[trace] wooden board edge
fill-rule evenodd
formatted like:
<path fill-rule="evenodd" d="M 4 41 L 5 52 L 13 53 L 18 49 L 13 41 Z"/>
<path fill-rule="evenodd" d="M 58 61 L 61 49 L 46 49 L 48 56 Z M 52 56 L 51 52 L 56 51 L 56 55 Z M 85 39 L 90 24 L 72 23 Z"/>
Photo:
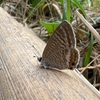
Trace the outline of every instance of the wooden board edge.
<path fill-rule="evenodd" d="M 100 93 L 88 80 L 76 69 L 74 70 L 73 70 L 76 75 L 89 87 L 98 97 L 100 97 Z"/>

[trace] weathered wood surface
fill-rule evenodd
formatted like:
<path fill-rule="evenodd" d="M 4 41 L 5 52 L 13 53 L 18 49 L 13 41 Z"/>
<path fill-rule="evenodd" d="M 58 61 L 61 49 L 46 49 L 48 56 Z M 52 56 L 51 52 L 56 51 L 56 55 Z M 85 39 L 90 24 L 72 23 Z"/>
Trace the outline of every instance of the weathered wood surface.
<path fill-rule="evenodd" d="M 32 57 L 38 55 L 39 55 L 38 52 L 41 54 L 44 48 L 45 44 L 45 43 L 32 33 L 30 29 L 25 28 L 20 24 L 16 21 L 8 14 L 1 8 L 0 9 L 0 100 L 100 100 L 100 95 L 96 89 L 94 89 L 92 85 L 88 85 L 87 86 L 88 82 L 83 81 L 82 77 L 79 75 L 74 71 L 70 70 L 62 71 L 62 72 L 54 70 L 39 68 L 39 64 L 37 60 L 37 57 Z M 34 48 L 32 46 L 33 44 Z"/>

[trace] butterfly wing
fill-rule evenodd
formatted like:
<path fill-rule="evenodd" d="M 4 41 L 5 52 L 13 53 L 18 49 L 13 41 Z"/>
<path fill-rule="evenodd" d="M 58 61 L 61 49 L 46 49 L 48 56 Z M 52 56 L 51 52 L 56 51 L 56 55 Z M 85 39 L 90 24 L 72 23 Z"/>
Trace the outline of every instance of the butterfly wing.
<path fill-rule="evenodd" d="M 56 67 L 56 65 L 60 67 L 61 66 L 66 67 L 64 66 L 69 66 L 69 61 L 70 63 L 69 59 L 65 59 L 68 58 L 69 58 L 70 53 L 70 49 L 75 49 L 76 51 L 76 41 L 74 32 L 72 27 L 71 24 L 66 21 L 63 21 L 57 28 L 54 32 L 50 39 L 49 40 L 44 50 L 42 57 L 42 62 L 40 62 L 44 65 L 50 66 L 49 65 L 53 67 Z M 78 55 L 77 52 L 76 54 Z M 64 59 L 63 57 L 64 55 Z"/>
<path fill-rule="evenodd" d="M 66 21 L 63 21 L 57 28 L 54 32 L 52 36 L 50 38 L 44 50 L 42 57 L 42 59 L 47 58 L 49 56 L 50 56 L 51 53 L 57 51 L 59 49 L 70 48 L 74 48 L 75 46 L 75 41 L 76 43 L 75 38 L 75 37 L 72 26 L 71 25 L 71 24 Z"/>

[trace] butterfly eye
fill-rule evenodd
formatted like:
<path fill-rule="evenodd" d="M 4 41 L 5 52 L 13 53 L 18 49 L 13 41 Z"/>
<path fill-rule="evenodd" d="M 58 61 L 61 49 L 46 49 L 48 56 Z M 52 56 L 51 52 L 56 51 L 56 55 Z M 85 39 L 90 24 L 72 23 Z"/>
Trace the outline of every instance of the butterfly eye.
<path fill-rule="evenodd" d="M 45 66 L 49 66 L 51 65 L 45 62 Z"/>

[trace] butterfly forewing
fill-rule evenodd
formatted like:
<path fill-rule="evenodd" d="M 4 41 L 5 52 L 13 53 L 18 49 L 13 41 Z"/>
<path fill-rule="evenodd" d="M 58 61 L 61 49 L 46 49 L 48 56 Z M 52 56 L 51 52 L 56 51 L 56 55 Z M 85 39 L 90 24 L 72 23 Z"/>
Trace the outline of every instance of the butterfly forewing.
<path fill-rule="evenodd" d="M 46 47 L 45 48 L 43 53 L 42 58 L 43 59 L 49 56 L 50 56 L 51 53 L 57 51 L 59 49 L 70 48 L 74 48 L 75 46 L 75 38 L 72 26 L 66 21 L 65 21 L 61 23 L 54 32 L 50 39 L 49 40 Z"/>
<path fill-rule="evenodd" d="M 71 25 L 66 21 L 63 21 L 57 28 L 54 32 L 53 34 L 49 40 L 45 48 L 42 56 L 42 61 L 40 62 L 44 65 L 49 65 L 50 67 L 62 69 L 68 68 L 70 65 L 68 64 L 72 61 L 72 63 L 73 63 L 77 64 L 78 60 L 78 51 L 76 48 L 76 41 L 73 29 Z M 72 56 L 76 56 L 77 56 L 76 58 L 72 57 L 71 56 L 71 52 L 72 54 Z M 72 58 L 76 60 L 74 61 L 70 59 Z M 72 52 L 75 52 L 75 54 L 73 53 Z M 48 69 L 48 66 L 47 67 Z"/>

